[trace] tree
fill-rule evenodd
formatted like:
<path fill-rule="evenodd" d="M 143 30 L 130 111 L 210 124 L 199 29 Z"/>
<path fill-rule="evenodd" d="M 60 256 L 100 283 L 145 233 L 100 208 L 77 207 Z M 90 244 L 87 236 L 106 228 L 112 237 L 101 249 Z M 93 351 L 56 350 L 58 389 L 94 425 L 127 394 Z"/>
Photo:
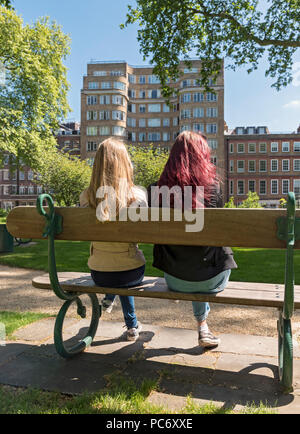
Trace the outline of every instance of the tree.
<path fill-rule="evenodd" d="M 7 8 L 12 8 L 11 1 L 12 0 L 0 0 L 0 5 L 2 5 L 6 7 Z"/>
<path fill-rule="evenodd" d="M 186 61 L 193 50 L 202 62 L 200 84 L 209 89 L 209 79 L 217 77 L 222 68 L 222 58 L 226 58 L 228 62 L 228 67 L 234 70 L 241 65 L 248 64 L 248 74 L 256 69 L 262 57 L 266 53 L 269 63 L 265 75 L 276 79 L 272 86 L 278 90 L 292 81 L 292 72 L 293 56 L 300 45 L 300 0 L 269 0 L 266 8 L 263 1 L 255 0 L 154 0 L 136 0 L 137 7 L 128 6 L 127 20 L 121 28 L 137 21 L 140 27 L 138 31 L 138 39 L 144 59 L 150 56 L 150 63 L 154 65 L 153 73 L 159 75 L 165 97 L 169 97 L 172 92 L 168 85 L 168 79 L 175 80 L 180 76 L 178 66 L 181 58 Z"/>
<path fill-rule="evenodd" d="M 79 195 L 84 189 L 88 187 L 91 177 L 92 170 L 86 161 L 79 160 L 77 157 L 72 157 L 59 151 L 55 153 L 50 153 L 41 166 L 37 179 L 35 180 L 37 184 L 41 185 L 45 191 L 51 193 L 59 206 L 72 206 L 79 203 Z"/>
<path fill-rule="evenodd" d="M 134 181 L 136 185 L 142 186 L 146 188 L 151 184 L 159 180 L 159 178 L 169 157 L 169 153 L 164 151 L 157 147 L 152 145 L 145 147 L 140 147 L 130 146 L 128 150 L 134 167 Z"/>
<path fill-rule="evenodd" d="M 259 203 L 259 198 L 258 193 L 249 191 L 247 197 L 240 205 L 236 206 L 234 202 L 234 196 L 230 197 L 229 201 L 224 205 L 224 208 L 260 208 L 264 207 Z"/>
<path fill-rule="evenodd" d="M 67 99 L 67 92 L 69 87 L 66 77 L 66 67 L 62 64 L 69 51 L 69 37 L 64 34 L 56 23 L 49 23 L 48 18 L 42 18 L 32 25 L 24 25 L 22 19 L 12 10 L 0 6 L 0 65 L 2 65 L 2 81 L 0 85 L 0 152 L 0 158 L 7 152 L 16 156 L 16 162 L 20 161 L 37 170 L 46 150 L 55 149 L 56 141 L 53 134 L 61 121 L 65 118 L 69 110 Z"/>

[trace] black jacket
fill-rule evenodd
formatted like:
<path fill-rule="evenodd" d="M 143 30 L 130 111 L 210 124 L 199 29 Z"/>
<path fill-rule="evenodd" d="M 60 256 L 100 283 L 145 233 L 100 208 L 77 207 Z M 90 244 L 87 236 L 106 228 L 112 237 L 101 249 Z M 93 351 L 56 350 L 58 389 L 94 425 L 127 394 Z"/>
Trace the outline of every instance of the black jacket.
<path fill-rule="evenodd" d="M 227 247 L 195 246 L 171 245 L 154 245 L 153 252 L 153 266 L 177 278 L 188 281 L 203 281 L 209 279 L 226 270 L 237 268 L 231 248 Z M 204 205 L 209 208 L 222 207 L 222 200 L 221 193 L 215 192 L 211 199 L 209 204 Z M 148 187 L 148 198 L 149 208 L 151 205 L 151 200 L 150 189 L 153 184 Z"/>

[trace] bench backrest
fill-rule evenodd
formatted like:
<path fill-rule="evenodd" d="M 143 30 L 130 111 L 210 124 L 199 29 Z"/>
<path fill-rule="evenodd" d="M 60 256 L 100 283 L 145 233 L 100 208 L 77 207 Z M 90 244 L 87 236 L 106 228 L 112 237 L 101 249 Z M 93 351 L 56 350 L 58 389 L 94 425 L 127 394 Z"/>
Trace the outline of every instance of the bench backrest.
<path fill-rule="evenodd" d="M 151 209 L 144 210 L 148 215 L 148 221 L 120 221 L 101 223 L 96 217 L 95 210 L 89 208 L 59 207 L 54 210 L 57 215 L 62 216 L 62 231 L 54 238 L 62 240 L 91 241 L 134 242 L 139 242 L 161 244 L 200 245 L 262 248 L 286 248 L 286 241 L 277 238 L 278 220 L 286 217 L 286 209 L 208 209 L 202 210 L 204 214 L 204 226 L 201 232 L 186 232 L 186 225 L 191 223 L 184 220 L 175 222 L 171 211 L 171 221 L 162 221 L 161 215 L 159 221 L 151 221 Z M 45 226 L 45 218 L 38 213 L 35 207 L 16 207 L 9 214 L 7 218 L 7 229 L 14 237 L 41 239 Z M 300 239 L 295 244 L 294 248 L 300 248 Z M 300 209 L 296 214 L 296 220 L 300 219 Z"/>

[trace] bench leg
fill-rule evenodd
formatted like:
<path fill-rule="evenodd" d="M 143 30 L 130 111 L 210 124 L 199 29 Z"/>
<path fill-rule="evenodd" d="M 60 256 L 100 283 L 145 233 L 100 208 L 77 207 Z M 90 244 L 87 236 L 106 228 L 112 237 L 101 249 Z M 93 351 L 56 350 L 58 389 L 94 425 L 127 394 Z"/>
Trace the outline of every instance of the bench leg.
<path fill-rule="evenodd" d="M 289 393 L 293 391 L 293 346 L 292 339 L 291 320 L 283 318 L 282 310 L 279 310 L 278 329 L 278 353 L 279 375 L 280 382 L 284 393 Z"/>
<path fill-rule="evenodd" d="M 80 353 L 86 349 L 92 342 L 97 330 L 98 325 L 101 314 L 101 308 L 98 301 L 96 294 L 88 294 L 91 300 L 92 308 L 92 316 L 90 325 L 87 333 L 85 337 L 76 344 L 70 348 L 66 348 L 63 341 L 63 324 L 67 311 L 71 304 L 75 301 L 77 304 L 77 311 L 79 315 L 84 319 L 86 315 L 86 310 L 78 296 L 72 300 L 66 301 L 62 306 L 57 316 L 55 324 L 54 333 L 54 341 L 56 349 L 59 355 L 65 358 L 70 358 Z"/>

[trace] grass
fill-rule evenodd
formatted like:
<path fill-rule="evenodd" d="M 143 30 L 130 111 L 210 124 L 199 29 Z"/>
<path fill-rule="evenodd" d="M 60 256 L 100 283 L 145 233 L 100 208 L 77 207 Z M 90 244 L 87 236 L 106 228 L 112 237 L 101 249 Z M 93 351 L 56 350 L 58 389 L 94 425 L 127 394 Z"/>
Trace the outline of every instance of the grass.
<path fill-rule="evenodd" d="M 13 339 L 13 334 L 18 328 L 23 327 L 31 323 L 39 320 L 43 318 L 49 317 L 49 315 L 45 314 L 25 312 L 20 312 L 0 311 L 0 325 L 1 323 L 5 325 L 6 338 Z"/>
<path fill-rule="evenodd" d="M 3 386 L 0 386 L 0 414 L 234 414 L 238 413 L 249 414 L 264 414 L 275 413 L 275 411 L 262 404 L 258 406 L 248 405 L 243 410 L 238 412 L 231 408 L 221 408 L 211 403 L 200 406 L 188 395 L 186 405 L 177 411 L 171 411 L 166 407 L 153 404 L 147 400 L 152 391 L 159 390 L 158 380 L 147 379 L 138 384 L 131 379 L 125 378 L 120 372 L 116 372 L 106 378 L 106 387 L 102 390 L 96 393 L 90 394 L 87 393 L 79 396 L 70 396 L 53 392 L 47 392 L 34 389 L 22 389 Z"/>
<path fill-rule="evenodd" d="M 284 283 L 285 257 L 285 251 L 276 249 L 255 249 L 233 248 L 234 256 L 238 266 L 238 270 L 232 270 L 231 280 L 236 281 L 272 283 Z M 0 254 L 0 264 L 24 268 L 28 268 L 47 271 L 48 267 L 47 261 L 48 255 L 47 244 L 47 240 L 36 240 L 34 244 L 15 247 L 13 253 Z M 88 272 L 87 261 L 89 253 L 89 242 L 84 242 L 56 241 L 56 262 L 58 271 L 77 271 Z M 140 244 L 140 247 L 143 251 L 147 262 L 146 267 L 146 275 L 151 276 L 163 276 L 162 272 L 152 266 L 152 245 L 146 244 Z M 300 285 L 300 250 L 295 250 L 294 257 L 295 283 Z"/>

